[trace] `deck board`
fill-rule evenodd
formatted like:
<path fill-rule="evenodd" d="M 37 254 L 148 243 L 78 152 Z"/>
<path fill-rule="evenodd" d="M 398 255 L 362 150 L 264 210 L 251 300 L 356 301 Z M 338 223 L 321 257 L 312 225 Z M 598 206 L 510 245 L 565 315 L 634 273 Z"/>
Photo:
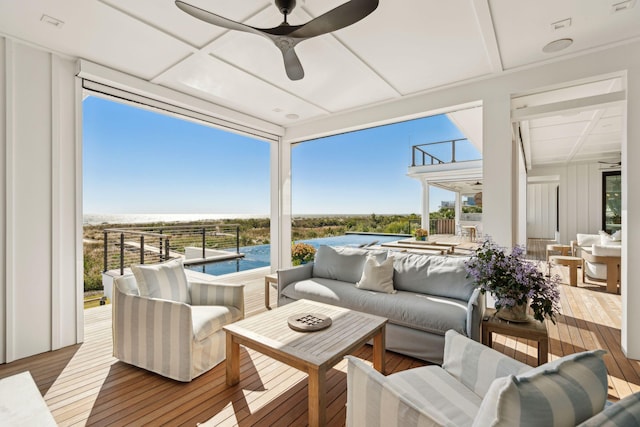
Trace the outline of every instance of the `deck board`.
<path fill-rule="evenodd" d="M 27 358 L 0 366 L 0 379 L 29 369 L 56 420 L 61 426 L 166 425 L 248 426 L 253 425 L 304 426 L 307 420 L 307 382 L 305 374 L 252 350 L 241 347 L 241 380 L 239 386 L 226 387 L 224 363 L 189 383 L 180 383 L 120 362 L 112 357 L 111 330 L 111 306 L 102 306 L 85 310 L 85 343 Z M 640 390 L 640 362 L 625 358 L 621 348 L 621 296 L 606 293 L 603 286 L 581 282 L 579 274 L 579 287 L 561 286 L 562 313 L 555 325 L 547 320 L 550 340 L 550 361 L 567 354 L 588 349 L 603 348 L 608 352 L 605 359 L 609 374 L 609 397 L 614 400 Z M 343 426 L 345 419 L 346 387 L 346 362 L 342 361 L 329 371 L 327 382 L 327 426 Z M 264 270 L 223 280 L 246 283 L 246 312 L 248 316 L 264 311 Z M 537 363 L 536 343 L 496 334 L 493 348 L 532 366 Z M 392 373 L 424 365 L 422 361 L 387 352 L 387 372 Z M 365 345 L 354 354 L 372 362 L 372 348 Z M 553 269 L 567 280 L 568 267 L 558 266 Z M 270 296 L 272 307 L 276 301 L 276 291 L 271 287 Z"/>

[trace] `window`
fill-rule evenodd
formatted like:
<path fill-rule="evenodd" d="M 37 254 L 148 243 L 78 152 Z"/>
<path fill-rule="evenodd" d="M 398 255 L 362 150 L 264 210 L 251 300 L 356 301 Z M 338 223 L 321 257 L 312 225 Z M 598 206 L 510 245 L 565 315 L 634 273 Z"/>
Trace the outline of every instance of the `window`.
<path fill-rule="evenodd" d="M 603 183 L 602 187 L 603 191 L 602 197 L 603 203 L 602 213 L 603 211 L 602 229 L 609 233 L 612 233 L 621 229 L 621 200 L 622 196 L 621 191 L 621 171 L 611 171 L 609 172 L 603 172 Z"/>

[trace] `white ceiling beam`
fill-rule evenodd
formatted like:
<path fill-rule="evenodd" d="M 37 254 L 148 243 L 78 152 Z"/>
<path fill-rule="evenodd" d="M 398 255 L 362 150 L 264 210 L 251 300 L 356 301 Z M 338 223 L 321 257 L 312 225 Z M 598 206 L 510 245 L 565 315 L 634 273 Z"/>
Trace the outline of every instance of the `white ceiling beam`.
<path fill-rule="evenodd" d="M 473 0 L 472 4 L 475 12 L 484 43 L 486 53 L 493 73 L 498 73 L 504 70 L 501 58 L 490 8 L 489 0 Z"/>
<path fill-rule="evenodd" d="M 604 109 L 600 109 L 595 111 L 590 121 L 581 134 L 577 139 L 566 159 L 566 163 L 570 163 L 578 152 L 579 152 L 584 144 L 587 140 L 593 130 L 597 125 L 599 121 L 602 117 L 605 111 Z"/>
<path fill-rule="evenodd" d="M 625 91 L 619 91 L 610 93 L 575 99 L 542 105 L 521 108 L 513 110 L 511 116 L 512 122 L 556 116 L 566 114 L 574 114 L 589 110 L 602 109 L 615 105 L 626 100 L 626 96 Z"/>

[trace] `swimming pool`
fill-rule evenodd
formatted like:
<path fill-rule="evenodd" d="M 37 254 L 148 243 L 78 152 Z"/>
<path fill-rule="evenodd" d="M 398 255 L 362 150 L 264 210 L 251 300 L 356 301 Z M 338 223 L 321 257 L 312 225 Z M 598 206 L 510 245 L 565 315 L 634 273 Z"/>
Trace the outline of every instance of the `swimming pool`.
<path fill-rule="evenodd" d="M 270 245 L 258 245 L 250 246 L 240 247 L 240 252 L 245 254 L 244 258 L 196 265 L 185 265 L 185 267 L 191 270 L 213 275 L 220 275 L 227 274 L 269 266 L 270 264 Z M 399 240 L 403 237 L 396 235 L 351 234 L 320 238 L 298 241 L 310 244 L 317 249 L 320 245 L 341 246 L 348 246 L 357 247 L 363 245 L 371 244 L 375 242 L 382 243 Z"/>

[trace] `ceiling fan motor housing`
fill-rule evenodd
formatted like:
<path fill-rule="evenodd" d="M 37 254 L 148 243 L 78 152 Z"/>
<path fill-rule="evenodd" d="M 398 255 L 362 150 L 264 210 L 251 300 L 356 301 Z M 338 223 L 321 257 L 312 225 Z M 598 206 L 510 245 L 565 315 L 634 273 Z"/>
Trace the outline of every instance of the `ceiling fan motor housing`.
<path fill-rule="evenodd" d="M 292 10 L 295 8 L 296 4 L 296 0 L 275 0 L 275 3 L 278 8 L 282 14 L 287 15 L 291 14 Z"/>

